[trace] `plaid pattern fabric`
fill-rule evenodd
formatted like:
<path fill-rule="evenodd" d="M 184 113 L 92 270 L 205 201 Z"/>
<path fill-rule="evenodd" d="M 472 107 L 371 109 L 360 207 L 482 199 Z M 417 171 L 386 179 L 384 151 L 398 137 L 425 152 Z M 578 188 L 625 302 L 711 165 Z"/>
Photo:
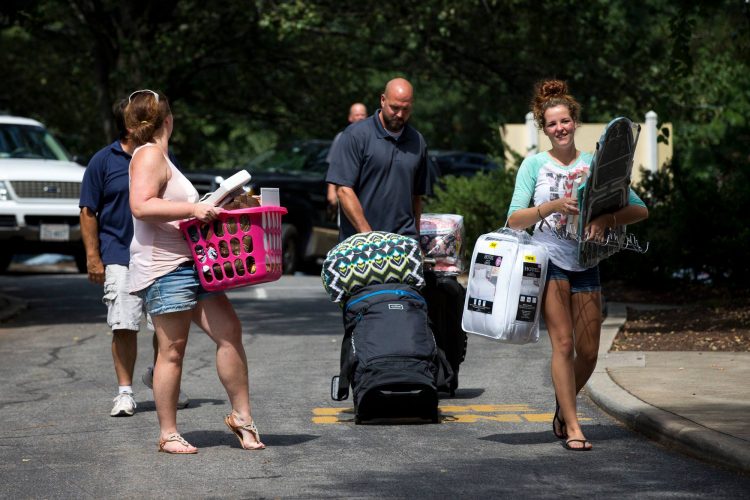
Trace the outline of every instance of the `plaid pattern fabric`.
<path fill-rule="evenodd" d="M 418 242 L 412 238 L 387 232 L 376 231 L 356 234 L 348 238 L 329 251 L 322 268 L 321 277 L 325 289 L 334 303 L 345 302 L 348 297 L 363 287 L 374 284 L 395 283 L 405 283 L 420 289 L 424 286 L 424 279 L 421 254 Z"/>

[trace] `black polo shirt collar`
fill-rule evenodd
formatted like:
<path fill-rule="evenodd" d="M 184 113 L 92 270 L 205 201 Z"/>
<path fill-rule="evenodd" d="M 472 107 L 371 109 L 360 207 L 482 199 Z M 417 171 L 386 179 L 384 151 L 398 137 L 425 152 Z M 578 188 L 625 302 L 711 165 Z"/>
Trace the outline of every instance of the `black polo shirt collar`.
<path fill-rule="evenodd" d="M 396 142 L 403 140 L 405 140 L 410 133 L 411 128 L 408 122 L 404 125 L 403 131 L 400 136 L 397 138 L 391 135 L 384 127 L 380 119 L 381 108 L 378 108 L 375 112 L 372 117 L 375 125 L 375 129 L 379 138 L 390 139 Z"/>

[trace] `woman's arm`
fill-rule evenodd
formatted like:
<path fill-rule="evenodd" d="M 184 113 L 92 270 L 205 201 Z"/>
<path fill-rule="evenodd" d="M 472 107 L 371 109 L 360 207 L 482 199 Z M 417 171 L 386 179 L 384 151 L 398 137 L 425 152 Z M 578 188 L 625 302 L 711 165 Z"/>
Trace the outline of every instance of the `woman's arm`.
<path fill-rule="evenodd" d="M 181 202 L 165 200 L 161 198 L 171 174 L 167 161 L 159 148 L 154 147 L 142 148 L 131 161 L 130 168 L 130 192 L 129 196 L 131 211 L 136 219 L 148 222 L 167 222 L 195 217 L 205 222 L 213 219 L 220 210 L 208 204 L 202 203 Z"/>
<path fill-rule="evenodd" d="M 508 220 L 508 225 L 513 229 L 522 230 L 539 222 L 553 213 L 561 213 L 567 215 L 575 215 L 579 213 L 576 200 L 571 198 L 561 198 L 545 202 L 537 206 L 517 210 L 512 213 Z"/>
<path fill-rule="evenodd" d="M 602 240 L 606 229 L 612 229 L 618 226 L 633 224 L 645 220 L 648 216 L 648 209 L 644 206 L 632 204 L 624 207 L 612 213 L 603 214 L 593 220 L 587 225 L 584 235 L 586 239 L 592 238 Z"/>
<path fill-rule="evenodd" d="M 533 199 L 540 168 L 545 159 L 540 154 L 525 159 L 519 168 L 509 209 L 508 226 L 514 229 L 522 230 L 535 224 L 548 217 L 553 213 L 561 213 L 567 215 L 573 215 L 578 214 L 577 201 L 570 198 L 561 198 L 543 202 L 538 205 L 529 207 Z"/>

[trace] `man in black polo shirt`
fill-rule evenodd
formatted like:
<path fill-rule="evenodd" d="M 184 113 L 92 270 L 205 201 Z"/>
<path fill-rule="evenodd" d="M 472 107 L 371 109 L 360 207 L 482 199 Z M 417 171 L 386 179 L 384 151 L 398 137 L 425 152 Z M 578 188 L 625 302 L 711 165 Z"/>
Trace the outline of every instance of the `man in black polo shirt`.
<path fill-rule="evenodd" d="M 336 192 L 343 215 L 340 225 L 340 241 L 360 232 L 385 231 L 418 238 L 419 219 L 421 214 L 421 196 L 428 193 L 429 185 L 426 143 L 421 134 L 407 123 L 412 110 L 413 92 L 411 84 L 403 78 L 396 78 L 388 82 L 381 97 L 381 107 L 372 116 L 351 125 L 342 134 L 332 155 L 326 181 L 337 186 Z"/>

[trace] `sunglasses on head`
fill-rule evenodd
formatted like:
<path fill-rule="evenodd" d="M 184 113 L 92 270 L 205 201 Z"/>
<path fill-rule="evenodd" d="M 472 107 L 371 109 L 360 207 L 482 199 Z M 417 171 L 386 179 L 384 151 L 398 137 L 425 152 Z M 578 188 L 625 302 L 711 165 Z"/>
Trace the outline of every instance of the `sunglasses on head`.
<path fill-rule="evenodd" d="M 143 90 L 139 90 L 132 92 L 128 98 L 128 103 L 130 103 L 133 97 L 138 94 L 143 93 L 150 93 L 154 96 L 157 103 L 159 102 L 159 94 L 156 92 L 152 90 L 146 89 L 141 89 Z"/>

